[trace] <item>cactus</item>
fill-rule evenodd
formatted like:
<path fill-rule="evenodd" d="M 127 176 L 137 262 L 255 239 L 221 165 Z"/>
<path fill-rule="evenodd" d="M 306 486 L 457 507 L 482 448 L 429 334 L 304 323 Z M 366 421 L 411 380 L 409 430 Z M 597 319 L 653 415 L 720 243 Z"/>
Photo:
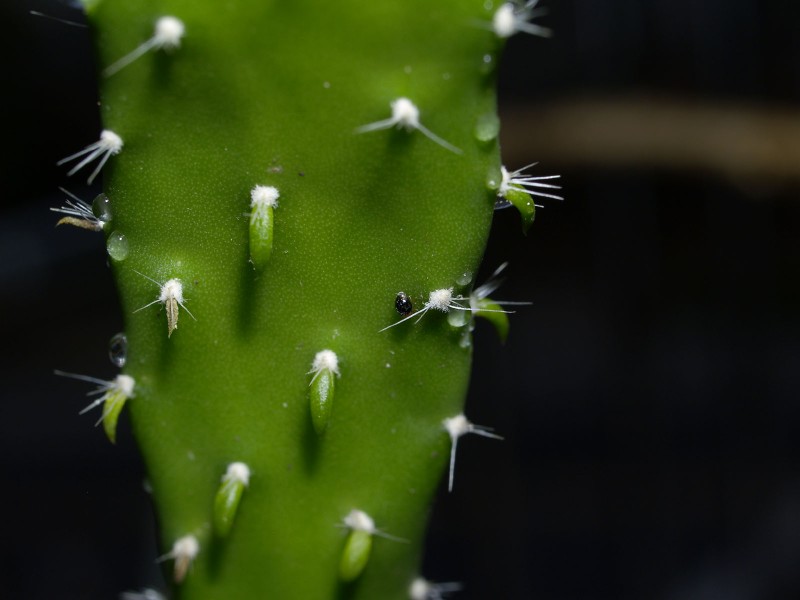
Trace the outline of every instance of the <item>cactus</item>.
<path fill-rule="evenodd" d="M 500 166 L 494 86 L 495 67 L 503 40 L 534 16 L 535 1 L 521 6 L 466 0 L 361 2 L 148 0 L 134 3 L 104 0 L 85 3 L 101 66 L 101 110 L 105 128 L 98 141 L 66 159 L 74 173 L 102 174 L 108 203 L 100 214 L 73 202 L 61 221 L 104 233 L 121 297 L 128 343 L 123 375 L 133 380 L 125 396 L 106 381 L 101 419 L 112 443 L 120 411 L 126 407 L 146 464 L 161 525 L 162 560 L 180 598 L 405 598 L 440 592 L 417 578 L 427 510 L 445 469 L 453 486 L 456 440 L 467 432 L 498 438 L 462 415 L 471 359 L 472 318 L 501 308 L 483 293 L 470 295 L 498 194 L 521 209 L 526 229 L 534 217 L 530 186 L 554 187 Z M 505 314 L 489 314 L 505 336 Z"/>

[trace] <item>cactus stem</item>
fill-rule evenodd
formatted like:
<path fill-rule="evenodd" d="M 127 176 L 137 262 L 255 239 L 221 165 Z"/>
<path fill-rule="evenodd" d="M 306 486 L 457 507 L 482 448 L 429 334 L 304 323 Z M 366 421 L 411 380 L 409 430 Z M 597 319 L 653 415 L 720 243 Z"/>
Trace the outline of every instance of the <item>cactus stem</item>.
<path fill-rule="evenodd" d="M 393 115 L 389 118 L 365 125 L 357 128 L 355 133 L 362 133 L 386 129 L 394 127 L 408 131 L 418 130 L 431 140 L 446 149 L 458 154 L 462 154 L 462 150 L 451 144 L 431 131 L 420 122 L 420 112 L 417 106 L 408 98 L 401 97 L 394 100 L 390 103 Z"/>
<path fill-rule="evenodd" d="M 446 418 L 443 422 L 444 427 L 451 439 L 451 450 L 449 476 L 448 491 L 452 492 L 454 481 L 455 457 L 456 459 L 457 443 L 459 438 L 467 434 L 474 434 L 489 438 L 502 440 L 502 437 L 493 433 L 491 428 L 476 425 L 468 421 L 463 413 L 450 418 Z"/>
<path fill-rule="evenodd" d="M 119 154 L 124 144 L 122 138 L 117 134 L 110 130 L 106 129 L 101 132 L 99 140 L 87 146 L 81 150 L 57 162 L 57 165 L 61 165 L 72 160 L 85 156 L 85 157 L 67 173 L 69 177 L 100 156 L 100 161 L 95 169 L 88 178 L 87 183 L 91 184 L 109 158 L 110 156 Z"/>
<path fill-rule="evenodd" d="M 185 24 L 175 16 L 163 16 L 156 21 L 153 36 L 132 51 L 104 69 L 103 75 L 108 78 L 136 60 L 149 51 L 162 49 L 170 51 L 180 47 L 181 40 L 185 34 Z"/>

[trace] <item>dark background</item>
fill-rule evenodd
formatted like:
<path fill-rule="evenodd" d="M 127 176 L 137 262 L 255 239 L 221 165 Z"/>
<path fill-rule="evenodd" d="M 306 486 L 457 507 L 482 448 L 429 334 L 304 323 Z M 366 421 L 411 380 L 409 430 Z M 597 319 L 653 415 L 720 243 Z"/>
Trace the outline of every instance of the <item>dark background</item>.
<path fill-rule="evenodd" d="M 800 123 L 800 2 L 741 0 L 545 0 L 551 14 L 539 21 L 557 31 L 550 41 L 520 35 L 510 40 L 499 80 L 503 127 L 504 162 L 513 169 L 538 159 L 537 174 L 561 173 L 566 202 L 546 201 L 528 237 L 522 237 L 514 210 L 497 212 L 483 273 L 511 260 L 501 298 L 534 302 L 513 317 L 510 339 L 503 348 L 485 322 L 477 329 L 474 376 L 466 411 L 473 422 L 497 428 L 505 443 L 468 436 L 460 445 L 456 493 L 441 494 L 434 508 L 424 572 L 430 579 L 465 582 L 461 598 L 628 599 L 800 599 L 800 311 L 800 248 L 798 238 L 800 159 L 777 174 L 768 166 L 792 153 L 760 129 L 722 146 L 721 154 L 767 148 L 759 160 L 741 159 L 741 168 L 715 169 L 713 157 L 686 160 L 684 152 L 658 152 L 658 136 L 634 127 L 596 134 L 585 126 L 529 127 L 540 113 L 574 102 L 653 101 L 714 112 L 727 106 L 765 117 L 779 113 Z M 94 139 L 100 128 L 88 31 L 28 15 L 30 9 L 81 21 L 80 13 L 64 3 L 41 0 L 0 4 L 3 87 L 0 108 L 5 124 L 0 158 L 2 210 L 0 221 L 0 466 L 4 483 L 0 596 L 30 599 L 114 599 L 119 591 L 159 584 L 151 509 L 142 485 L 143 470 L 124 418 L 116 447 L 75 413 L 83 401 L 81 387 L 51 375 L 54 368 L 111 377 L 105 346 L 122 324 L 101 238 L 68 228 L 54 229 L 49 207 L 63 204 L 55 188 L 65 180 L 54 162 Z M 547 147 L 581 136 L 610 150 L 594 157 L 578 142 L 549 158 Z M 700 125 L 682 140 L 687 151 L 712 134 Z M 635 160 L 613 158 L 618 148 L 642 148 Z M 681 114 L 662 124 L 665 132 L 681 129 Z M 71 189 L 86 199 L 98 190 Z"/>

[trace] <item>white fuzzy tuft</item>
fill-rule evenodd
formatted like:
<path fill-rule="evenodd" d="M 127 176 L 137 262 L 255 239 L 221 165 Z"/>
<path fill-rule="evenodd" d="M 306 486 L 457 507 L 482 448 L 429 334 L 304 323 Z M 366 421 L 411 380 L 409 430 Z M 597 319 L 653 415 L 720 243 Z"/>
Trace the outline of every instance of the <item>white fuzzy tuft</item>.
<path fill-rule="evenodd" d="M 251 207 L 255 209 L 263 207 L 277 207 L 278 205 L 279 192 L 275 187 L 269 186 L 256 185 L 251 191 Z"/>
<path fill-rule="evenodd" d="M 448 312 L 453 306 L 453 288 L 447 288 L 445 289 L 439 289 L 430 292 L 428 301 L 425 305 L 429 308 L 435 309 L 444 312 Z"/>
<path fill-rule="evenodd" d="M 325 349 L 317 353 L 313 361 L 310 373 L 318 373 L 323 370 L 327 370 L 340 376 L 338 365 L 338 357 L 336 353 L 329 349 Z"/>
<path fill-rule="evenodd" d="M 159 302 L 164 303 L 171 300 L 176 301 L 179 305 L 183 305 L 184 300 L 183 295 L 183 287 L 181 282 L 179 279 L 173 278 L 164 283 L 160 291 Z"/>
<path fill-rule="evenodd" d="M 250 471 L 249 467 L 243 462 L 235 462 L 228 465 L 226 473 L 223 477 L 223 481 L 228 481 L 241 483 L 245 486 L 249 486 Z"/>
<path fill-rule="evenodd" d="M 408 130 L 418 129 L 420 125 L 419 117 L 420 113 L 416 105 L 409 98 L 401 97 L 391 102 L 392 115 L 391 119 L 395 121 L 399 127 Z"/>
<path fill-rule="evenodd" d="M 193 535 L 187 535 L 176 540 L 169 555 L 170 558 L 177 559 L 183 558 L 184 559 L 193 560 L 199 554 L 200 548 L 199 540 Z"/>
<path fill-rule="evenodd" d="M 119 153 L 123 147 L 124 144 L 122 139 L 119 135 L 112 131 L 105 128 L 101 133 L 99 142 L 101 147 L 104 151 L 108 151 L 111 155 L 115 155 Z"/>
<path fill-rule="evenodd" d="M 496 35 L 501 38 L 506 38 L 516 33 L 514 10 L 514 5 L 510 3 L 505 3 L 499 7 L 495 13 L 492 22 L 492 26 Z"/>
<path fill-rule="evenodd" d="M 181 40 L 185 33 L 185 25 L 181 20 L 173 16 L 166 16 L 159 18 L 156 22 L 153 38 L 153 47 L 160 49 L 172 49 L 180 47 Z"/>
<path fill-rule="evenodd" d="M 350 529 L 356 531 L 362 531 L 370 534 L 374 534 L 377 532 L 373 519 L 363 511 L 354 508 L 343 520 L 345 526 Z"/>
<path fill-rule="evenodd" d="M 469 432 L 471 424 L 462 413 L 454 417 L 448 418 L 443 421 L 443 424 L 451 439 L 455 440 L 468 433 Z"/>
<path fill-rule="evenodd" d="M 114 381 L 114 387 L 118 390 L 127 398 L 132 398 L 136 395 L 134 393 L 135 387 L 135 381 L 133 377 L 123 374 L 119 374 Z"/>

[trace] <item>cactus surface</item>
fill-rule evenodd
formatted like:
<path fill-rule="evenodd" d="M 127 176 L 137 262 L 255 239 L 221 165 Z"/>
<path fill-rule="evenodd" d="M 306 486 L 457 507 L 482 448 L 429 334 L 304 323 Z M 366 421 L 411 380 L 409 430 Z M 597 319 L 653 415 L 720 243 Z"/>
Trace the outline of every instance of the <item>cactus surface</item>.
<path fill-rule="evenodd" d="M 428 506 L 450 460 L 451 440 L 444 422 L 462 414 L 471 358 L 469 298 L 501 182 L 494 77 L 502 41 L 490 28 L 497 6 L 480 1 L 240 0 L 229 3 L 193 0 L 105 0 L 86 3 L 101 68 L 101 109 L 104 126 L 125 144 L 101 158 L 111 216 L 102 225 L 122 301 L 128 345 L 124 373 L 136 379 L 136 393 L 125 405 L 145 461 L 160 522 L 164 561 L 177 598 L 221 598 L 406 598 L 418 572 Z M 244 464 L 247 478 L 232 476 L 232 464 Z M 404 291 L 413 310 L 396 299 Z M 328 350 L 337 361 L 317 361 Z M 497 306 L 481 297 L 481 307 Z"/>

